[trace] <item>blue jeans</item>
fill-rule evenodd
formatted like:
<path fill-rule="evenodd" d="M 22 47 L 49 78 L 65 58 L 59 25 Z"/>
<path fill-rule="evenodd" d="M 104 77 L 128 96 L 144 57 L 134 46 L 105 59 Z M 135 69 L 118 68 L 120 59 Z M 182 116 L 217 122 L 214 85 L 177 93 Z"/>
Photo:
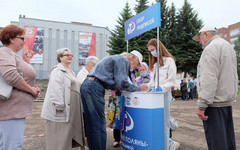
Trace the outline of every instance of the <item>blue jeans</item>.
<path fill-rule="evenodd" d="M 188 99 L 187 92 L 187 91 L 182 91 L 182 98 L 184 101 L 187 97 Z"/>
<path fill-rule="evenodd" d="M 197 96 L 196 93 L 197 89 L 198 88 L 193 88 L 193 96 L 196 100 Z"/>
<path fill-rule="evenodd" d="M 104 101 L 105 90 L 103 86 L 99 83 L 98 82 L 87 79 L 86 79 L 81 86 L 80 91 L 84 109 L 85 125 L 86 134 L 88 141 L 88 143 L 90 150 L 105 150 L 106 148 L 106 140 L 107 136 L 106 134 L 105 115 L 104 111 L 105 107 L 105 99 Z"/>
<path fill-rule="evenodd" d="M 191 98 L 193 101 L 193 90 L 191 88 L 189 94 L 188 100 L 189 99 Z"/>
<path fill-rule="evenodd" d="M 0 150 L 21 150 L 23 145 L 24 135 L 25 122 L 25 118 L 21 118 L 23 119 L 16 119 L 6 120 L 0 121 Z"/>

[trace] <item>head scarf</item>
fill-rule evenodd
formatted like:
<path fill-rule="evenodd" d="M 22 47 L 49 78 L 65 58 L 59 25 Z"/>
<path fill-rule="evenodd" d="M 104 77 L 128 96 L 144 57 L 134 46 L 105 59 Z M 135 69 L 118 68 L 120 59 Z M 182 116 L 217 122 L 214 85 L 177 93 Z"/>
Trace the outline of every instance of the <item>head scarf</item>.
<path fill-rule="evenodd" d="M 150 78 L 150 73 L 148 65 L 144 62 L 142 62 L 142 64 L 146 69 L 146 70 L 148 73 L 148 75 L 144 77 L 140 76 L 141 77 L 137 80 L 137 84 L 139 87 L 140 83 L 141 85 L 144 79 L 145 78 L 151 79 Z"/>

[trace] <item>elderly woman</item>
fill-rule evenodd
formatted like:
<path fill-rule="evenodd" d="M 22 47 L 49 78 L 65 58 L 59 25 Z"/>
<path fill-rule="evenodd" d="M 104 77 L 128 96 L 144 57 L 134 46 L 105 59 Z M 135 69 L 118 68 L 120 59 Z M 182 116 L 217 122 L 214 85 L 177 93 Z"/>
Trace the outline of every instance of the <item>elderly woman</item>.
<path fill-rule="evenodd" d="M 144 62 L 142 62 L 142 66 L 138 68 L 138 70 L 140 74 L 140 76 L 136 78 L 136 82 L 137 86 L 142 85 L 140 84 L 148 83 L 150 80 L 150 72 L 148 68 L 148 65 Z"/>
<path fill-rule="evenodd" d="M 73 55 L 72 55 L 70 50 L 66 48 L 61 49 L 57 50 L 57 60 L 60 63 L 53 67 L 49 74 L 49 78 L 50 78 L 45 98 L 43 105 L 41 116 L 46 119 L 46 126 L 45 124 L 46 131 L 46 150 L 67 150 L 72 149 L 72 147 L 85 146 L 84 139 L 84 131 L 82 109 L 82 105 L 79 92 L 80 84 L 76 77 L 74 73 L 69 67 L 70 63 L 71 65 Z"/>
<path fill-rule="evenodd" d="M 0 35 L 0 39 L 4 47 L 0 48 L 0 74 L 6 82 L 13 86 L 13 90 L 11 95 L 8 100 L 0 100 L 0 150 L 18 150 L 22 149 L 23 143 L 24 132 L 25 124 L 25 118 L 31 115 L 33 106 L 33 99 L 38 97 L 40 94 L 39 88 L 35 87 L 34 84 L 36 76 L 36 73 L 33 68 L 22 59 L 17 53 L 23 48 L 24 42 L 24 29 L 19 27 L 15 25 L 9 25 L 2 29 Z"/>
<path fill-rule="evenodd" d="M 78 72 L 77 77 L 80 82 L 81 85 L 83 82 L 87 77 L 87 76 L 94 66 L 95 66 L 99 59 L 95 56 L 91 56 L 87 57 L 86 61 L 86 65 Z"/>

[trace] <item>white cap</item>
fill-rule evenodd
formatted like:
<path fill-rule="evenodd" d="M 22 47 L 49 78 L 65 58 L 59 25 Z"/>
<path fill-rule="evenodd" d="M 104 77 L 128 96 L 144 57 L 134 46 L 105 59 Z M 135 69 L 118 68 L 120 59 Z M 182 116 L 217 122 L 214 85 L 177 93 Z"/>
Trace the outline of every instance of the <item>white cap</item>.
<path fill-rule="evenodd" d="M 142 64 L 143 57 L 141 53 L 139 51 L 135 50 L 131 51 L 130 53 L 134 55 L 138 58 L 140 64 Z"/>
<path fill-rule="evenodd" d="M 192 38 L 193 40 L 199 42 L 197 41 L 201 41 L 200 40 L 198 35 L 202 32 L 213 31 L 217 32 L 217 28 L 215 27 L 205 26 L 199 30 L 198 34 L 197 34 Z"/>

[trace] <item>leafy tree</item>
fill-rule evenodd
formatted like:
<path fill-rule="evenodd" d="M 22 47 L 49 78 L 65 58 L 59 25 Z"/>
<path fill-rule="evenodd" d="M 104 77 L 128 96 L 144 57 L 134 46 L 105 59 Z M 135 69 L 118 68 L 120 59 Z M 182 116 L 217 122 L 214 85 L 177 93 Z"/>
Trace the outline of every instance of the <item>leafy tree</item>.
<path fill-rule="evenodd" d="M 193 10 L 190 3 L 186 0 L 185 0 L 183 6 L 179 9 L 179 13 L 177 16 L 177 22 L 176 33 L 177 33 L 175 54 L 176 59 L 176 63 L 178 70 L 178 72 L 184 72 L 186 78 L 186 73 L 188 73 L 193 76 L 196 76 L 197 70 L 197 65 L 200 58 L 201 52 L 202 54 L 202 49 L 200 44 L 192 40 L 193 36 L 198 33 L 203 24 L 201 19 L 198 19 L 198 13 Z"/>
<path fill-rule="evenodd" d="M 110 55 L 119 54 L 127 51 L 127 42 L 125 40 L 124 26 L 124 22 L 131 18 L 133 16 L 130 8 L 128 2 L 127 2 L 123 10 L 120 14 L 120 18 L 119 16 L 117 22 L 118 23 L 115 28 L 111 33 L 110 39 L 109 42 L 109 48 L 108 52 Z"/>
<path fill-rule="evenodd" d="M 236 50 L 237 60 L 237 68 L 238 76 L 238 80 L 240 80 L 240 33 L 238 37 L 238 38 L 234 43 L 234 49 Z"/>

